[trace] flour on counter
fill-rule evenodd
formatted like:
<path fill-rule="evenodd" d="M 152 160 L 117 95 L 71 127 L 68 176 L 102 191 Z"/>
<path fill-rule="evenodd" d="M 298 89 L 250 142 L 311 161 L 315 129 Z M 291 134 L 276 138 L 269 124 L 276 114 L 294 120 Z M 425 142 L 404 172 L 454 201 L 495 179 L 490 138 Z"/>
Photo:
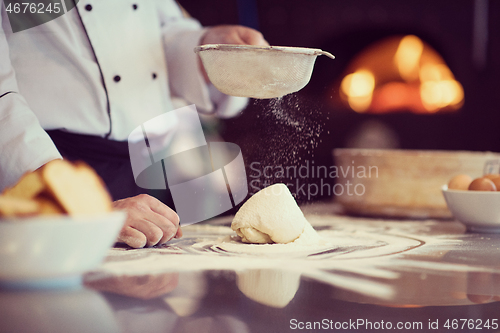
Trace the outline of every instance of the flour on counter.
<path fill-rule="evenodd" d="M 109 275 L 132 275 L 161 274 L 171 272 L 198 272 L 210 270 L 227 270 L 239 273 L 251 270 L 280 270 L 314 280 L 330 284 L 345 290 L 381 298 L 390 298 L 394 291 L 389 281 L 397 279 L 406 271 L 469 271 L 475 268 L 457 263 L 448 263 L 439 261 L 447 252 L 460 246 L 460 240 L 450 239 L 450 235 L 460 235 L 465 231 L 459 223 L 434 221 L 387 221 L 330 215 L 306 215 L 307 219 L 316 230 L 312 241 L 307 230 L 295 241 L 285 244 L 246 244 L 241 242 L 235 232 L 228 226 L 230 219 L 221 220 L 220 223 L 192 225 L 183 229 L 184 238 L 173 240 L 161 247 L 138 249 L 112 249 L 105 262 L 95 273 Z M 411 260 L 412 255 L 418 258 L 435 258 L 435 260 Z M 284 304 L 287 300 L 275 305 Z M 436 233 L 436 228 L 442 232 Z"/>

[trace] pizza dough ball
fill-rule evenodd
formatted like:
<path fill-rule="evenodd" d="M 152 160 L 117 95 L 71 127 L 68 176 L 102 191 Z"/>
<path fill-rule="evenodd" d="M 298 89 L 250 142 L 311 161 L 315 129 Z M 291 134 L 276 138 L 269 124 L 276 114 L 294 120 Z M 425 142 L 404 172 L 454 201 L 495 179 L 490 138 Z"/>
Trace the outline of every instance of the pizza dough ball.
<path fill-rule="evenodd" d="M 306 225 L 310 226 L 289 190 L 285 184 L 280 183 L 272 185 L 263 189 L 254 195 L 239 209 L 234 218 L 231 227 L 241 238 L 243 242 L 250 243 L 290 243 L 300 237 L 305 229 Z"/>

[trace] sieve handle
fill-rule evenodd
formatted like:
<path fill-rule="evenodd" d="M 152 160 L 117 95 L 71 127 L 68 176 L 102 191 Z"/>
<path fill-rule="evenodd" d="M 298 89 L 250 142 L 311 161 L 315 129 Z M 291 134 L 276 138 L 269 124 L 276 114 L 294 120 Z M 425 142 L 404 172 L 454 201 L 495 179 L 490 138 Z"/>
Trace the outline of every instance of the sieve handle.
<path fill-rule="evenodd" d="M 325 55 L 330 58 L 333 59 L 335 59 L 335 56 L 332 54 L 326 51 L 320 50 L 319 50 L 315 52 L 317 56 L 318 55 Z"/>

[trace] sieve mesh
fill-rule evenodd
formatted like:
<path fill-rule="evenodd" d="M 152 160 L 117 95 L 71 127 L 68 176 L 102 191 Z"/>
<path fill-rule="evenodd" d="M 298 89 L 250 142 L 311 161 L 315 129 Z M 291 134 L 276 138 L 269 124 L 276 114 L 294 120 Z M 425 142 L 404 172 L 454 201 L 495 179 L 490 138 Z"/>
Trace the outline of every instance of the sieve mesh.
<path fill-rule="evenodd" d="M 333 56 L 321 50 L 300 48 L 243 46 L 237 45 L 204 45 L 194 49 L 200 56 L 206 71 L 213 85 L 223 93 L 234 96 L 249 97 L 262 99 L 279 97 L 302 89 L 309 81 L 312 74 L 313 66 L 317 55 L 322 54 Z"/>

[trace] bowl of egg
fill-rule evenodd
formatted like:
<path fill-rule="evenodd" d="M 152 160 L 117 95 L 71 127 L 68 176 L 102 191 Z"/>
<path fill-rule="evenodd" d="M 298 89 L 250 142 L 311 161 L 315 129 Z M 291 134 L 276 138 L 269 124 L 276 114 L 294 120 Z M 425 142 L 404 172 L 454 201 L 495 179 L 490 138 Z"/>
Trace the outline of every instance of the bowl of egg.
<path fill-rule="evenodd" d="M 488 174 L 475 179 L 463 173 L 452 178 L 447 185 L 442 186 L 442 191 L 447 205 L 454 217 L 468 227 L 469 231 L 492 233 L 500 233 L 500 174 Z"/>

